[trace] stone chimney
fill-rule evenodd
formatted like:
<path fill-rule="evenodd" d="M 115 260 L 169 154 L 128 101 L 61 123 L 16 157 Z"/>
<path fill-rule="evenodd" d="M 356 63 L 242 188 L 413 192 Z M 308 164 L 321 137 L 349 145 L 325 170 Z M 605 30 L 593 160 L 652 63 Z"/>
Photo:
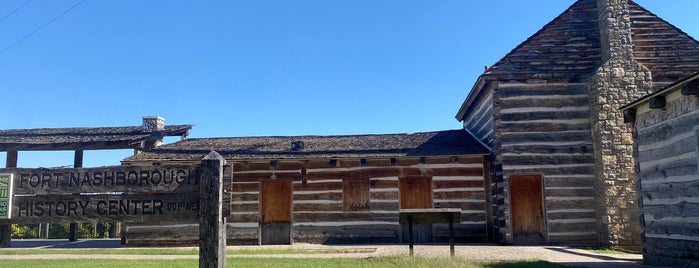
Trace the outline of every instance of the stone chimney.
<path fill-rule="evenodd" d="M 142 127 L 143 127 L 145 131 L 150 132 L 160 131 L 164 130 L 165 124 L 165 119 L 159 116 L 144 116 L 142 119 Z"/>
<path fill-rule="evenodd" d="M 595 189 L 597 198 L 597 220 L 600 243 L 604 245 L 631 248 L 637 248 L 641 245 L 640 232 L 641 234 L 639 208 L 633 154 L 632 129 L 629 125 L 623 123 L 623 115 L 619 109 L 623 105 L 631 102 L 648 93 L 652 87 L 651 73 L 646 67 L 636 62 L 633 57 L 631 22 L 628 0 L 597 0 L 602 64 L 591 79 L 590 84 L 589 97 L 591 108 L 591 122 L 594 153 L 596 161 L 595 167 L 596 179 Z"/>
<path fill-rule="evenodd" d="M 165 129 L 165 125 L 164 118 L 157 116 L 144 116 L 142 119 L 142 128 L 147 132 L 156 132 L 161 131 Z M 155 135 L 151 137 L 143 142 L 141 150 L 138 150 L 135 151 L 135 154 L 139 154 L 142 149 L 144 151 L 148 151 L 157 147 L 163 144 L 163 137 Z"/>

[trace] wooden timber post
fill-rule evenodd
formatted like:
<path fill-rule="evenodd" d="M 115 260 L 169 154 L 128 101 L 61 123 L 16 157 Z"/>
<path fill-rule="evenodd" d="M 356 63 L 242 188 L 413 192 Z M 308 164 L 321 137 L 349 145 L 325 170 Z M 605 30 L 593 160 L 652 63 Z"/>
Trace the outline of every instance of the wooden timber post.
<path fill-rule="evenodd" d="M 225 220 L 223 216 L 223 172 L 225 163 L 225 159 L 215 151 L 211 151 L 201 162 L 200 193 L 199 228 L 199 268 L 221 268 L 226 267 L 226 239 Z"/>
<path fill-rule="evenodd" d="M 11 247 L 11 224 L 0 224 L 0 248 L 4 248 Z M 13 168 L 17 167 L 18 151 L 7 151 L 6 156 L 6 168 Z"/>
<path fill-rule="evenodd" d="M 69 230 L 68 239 L 71 243 L 78 240 L 78 223 L 72 222 L 70 223 L 69 224 Z M 82 168 L 83 164 L 83 159 L 84 151 L 82 150 L 75 150 L 74 159 L 74 168 Z"/>

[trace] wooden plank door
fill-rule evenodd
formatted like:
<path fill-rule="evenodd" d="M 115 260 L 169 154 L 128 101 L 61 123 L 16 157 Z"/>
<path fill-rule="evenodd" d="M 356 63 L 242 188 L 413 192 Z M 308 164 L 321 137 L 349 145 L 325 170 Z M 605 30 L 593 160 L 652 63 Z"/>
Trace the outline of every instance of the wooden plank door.
<path fill-rule="evenodd" d="M 292 219 L 292 180 L 264 180 L 260 182 L 260 245 L 286 244 L 287 245 L 292 243 L 291 235 Z"/>
<path fill-rule="evenodd" d="M 370 210 L 370 183 L 369 179 L 343 179 L 343 211 L 353 211 Z"/>
<path fill-rule="evenodd" d="M 545 234 L 544 207 L 542 176 L 538 175 L 516 175 L 510 177 L 509 183 L 510 187 L 511 223 L 512 223 L 513 243 L 519 245 L 540 245 L 546 243 Z"/>
<path fill-rule="evenodd" d="M 410 209 L 433 208 L 432 179 L 431 177 L 414 176 L 416 177 L 399 177 L 399 192 L 400 196 L 399 199 L 400 209 Z"/>
<path fill-rule="evenodd" d="M 400 209 L 414 209 L 433 208 L 433 190 L 432 177 L 420 176 L 411 176 L 409 177 L 399 177 L 399 205 Z M 423 243 L 433 243 L 432 224 L 414 224 L 413 232 L 414 238 L 414 242 Z M 408 242 L 409 233 L 407 224 L 403 224 L 401 227 L 402 242 Z"/>

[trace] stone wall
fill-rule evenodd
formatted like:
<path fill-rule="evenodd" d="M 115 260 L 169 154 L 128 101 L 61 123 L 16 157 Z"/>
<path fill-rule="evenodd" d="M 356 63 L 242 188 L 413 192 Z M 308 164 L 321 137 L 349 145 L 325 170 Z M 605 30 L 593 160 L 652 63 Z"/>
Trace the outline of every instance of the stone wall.
<path fill-rule="evenodd" d="M 591 104 L 592 131 L 594 143 L 595 165 L 597 179 L 596 184 L 598 233 L 601 245 L 636 248 L 641 245 L 640 235 L 641 231 L 639 215 L 637 189 L 634 167 L 632 131 L 630 127 L 624 124 L 620 107 L 635 100 L 648 93 L 652 87 L 651 73 L 648 69 L 634 61 L 631 38 L 631 23 L 627 0 L 598 0 L 599 22 L 603 64 L 591 79 L 589 95 Z"/>

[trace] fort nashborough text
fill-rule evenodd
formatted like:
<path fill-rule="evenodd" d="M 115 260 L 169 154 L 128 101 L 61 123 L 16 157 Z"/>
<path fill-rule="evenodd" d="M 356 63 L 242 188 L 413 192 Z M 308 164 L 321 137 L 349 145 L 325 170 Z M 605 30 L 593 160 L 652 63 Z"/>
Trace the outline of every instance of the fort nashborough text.
<path fill-rule="evenodd" d="M 150 166 L 146 167 L 136 166 L 111 166 L 113 167 L 93 168 L 25 169 L 9 169 L 14 175 L 15 194 L 26 195 L 97 193 L 119 192 L 128 193 L 150 193 L 157 192 L 180 193 L 194 193 L 199 191 L 199 172 L 195 166 Z"/>

